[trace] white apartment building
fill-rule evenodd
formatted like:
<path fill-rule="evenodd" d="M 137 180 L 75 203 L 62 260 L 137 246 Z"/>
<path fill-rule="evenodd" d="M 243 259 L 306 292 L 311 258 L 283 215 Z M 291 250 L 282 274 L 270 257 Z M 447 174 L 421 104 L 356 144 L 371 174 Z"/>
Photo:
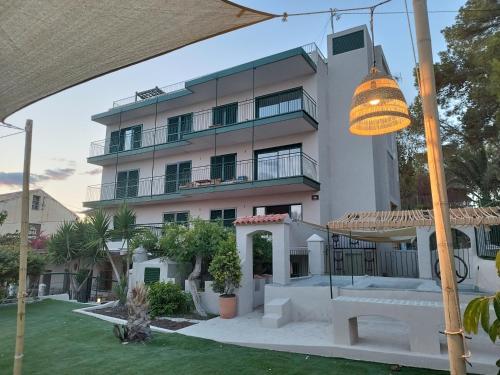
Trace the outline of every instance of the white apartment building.
<path fill-rule="evenodd" d="M 287 213 L 293 218 L 316 224 L 322 224 L 349 211 L 366 210 L 387 210 L 397 208 L 400 202 L 396 143 L 394 136 L 360 137 L 349 134 L 348 121 L 351 98 L 355 88 L 368 72 L 372 62 L 371 41 L 366 26 L 361 26 L 328 36 L 328 56 L 324 57 L 315 44 L 292 49 L 171 86 L 138 92 L 132 97 L 115 102 L 109 110 L 92 116 L 92 120 L 106 126 L 106 139 L 92 143 L 88 163 L 103 166 L 101 185 L 89 186 L 84 206 L 91 208 L 103 207 L 111 213 L 125 200 L 136 211 L 136 224 L 150 224 L 168 221 L 183 221 L 190 217 L 209 219 L 222 218 L 228 226 L 237 217 L 258 214 Z M 378 45 L 375 50 L 377 63 L 381 70 L 390 72 L 382 50 Z"/>
<path fill-rule="evenodd" d="M 34 238 L 41 234 L 48 236 L 56 232 L 58 227 L 65 221 L 70 222 L 77 220 L 78 216 L 44 191 L 41 189 L 34 189 L 29 192 L 30 207 L 29 205 L 29 237 Z M 22 192 L 18 192 L 8 193 L 0 195 L 0 212 L 7 211 L 7 217 L 3 225 L 0 225 L 0 235 L 11 233 L 20 232 L 21 228 L 21 214 Z"/>

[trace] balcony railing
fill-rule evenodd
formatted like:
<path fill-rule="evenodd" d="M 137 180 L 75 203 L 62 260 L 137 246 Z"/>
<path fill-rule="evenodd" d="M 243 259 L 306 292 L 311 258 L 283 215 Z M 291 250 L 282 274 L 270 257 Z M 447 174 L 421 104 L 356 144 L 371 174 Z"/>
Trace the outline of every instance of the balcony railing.
<path fill-rule="evenodd" d="M 214 164 L 206 166 L 184 169 L 178 168 L 176 173 L 134 180 L 129 179 L 124 181 L 90 186 L 88 187 L 86 200 L 87 202 L 112 200 L 117 199 L 130 199 L 140 197 L 154 196 L 180 193 L 187 190 L 211 187 L 219 187 L 237 184 L 243 184 L 254 181 L 275 180 L 292 177 L 304 176 L 314 181 L 318 181 L 318 169 L 316 161 L 304 153 L 298 152 L 287 155 L 257 158 L 230 163 Z"/>
<path fill-rule="evenodd" d="M 144 148 L 183 140 L 184 135 L 222 126 L 227 126 L 263 118 L 290 113 L 302 110 L 314 119 L 317 120 L 316 107 L 316 101 L 304 90 L 299 90 L 273 94 L 253 100 L 249 99 L 229 106 L 207 109 L 193 113 L 187 118 L 182 130 L 180 123 L 173 126 L 165 126 L 142 131 L 139 137 L 132 142 L 130 138 L 125 136 L 119 137 L 117 143 L 112 143 L 112 138 L 96 141 L 91 143 L 89 156 L 92 157 Z"/>

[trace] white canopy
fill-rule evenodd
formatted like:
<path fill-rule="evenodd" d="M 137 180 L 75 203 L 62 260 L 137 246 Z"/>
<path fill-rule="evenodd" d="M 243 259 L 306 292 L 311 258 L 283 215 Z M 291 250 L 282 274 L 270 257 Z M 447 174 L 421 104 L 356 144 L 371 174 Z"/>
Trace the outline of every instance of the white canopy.
<path fill-rule="evenodd" d="M 272 18 L 271 14 L 256 11 L 225 0 L 140 0 L 23 0 L 23 1 L 0 1 L 0 122 L 16 111 L 36 101 L 67 88 L 107 73 L 166 53 L 192 43 Z"/>

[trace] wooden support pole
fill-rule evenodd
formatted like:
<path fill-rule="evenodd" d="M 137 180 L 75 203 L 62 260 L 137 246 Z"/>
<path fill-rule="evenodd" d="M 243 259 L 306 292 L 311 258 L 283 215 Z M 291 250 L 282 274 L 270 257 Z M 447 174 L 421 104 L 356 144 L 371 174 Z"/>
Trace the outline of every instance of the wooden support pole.
<path fill-rule="evenodd" d="M 32 137 L 32 120 L 27 119 L 25 129 L 25 147 L 24 154 L 23 183 L 21 213 L 20 253 L 19 256 L 19 273 L 18 292 L 17 296 L 18 300 L 16 343 L 14 360 L 13 375 L 22 375 L 22 363 L 24 352 L 25 313 L 26 293 L 27 266 L 28 244 L 29 220 L 29 196 L 31 151 Z"/>
<path fill-rule="evenodd" d="M 445 320 L 445 332 L 447 337 L 450 371 L 451 375 L 461 375 L 466 373 L 465 351 L 457 284 L 455 277 L 454 250 L 452 241 L 449 208 L 444 170 L 436 94 L 435 79 L 433 65 L 432 50 L 426 0 L 413 0 L 413 4 L 419 60 L 420 88 L 422 102 L 427 149 L 428 163 L 434 215 L 441 281 Z"/>

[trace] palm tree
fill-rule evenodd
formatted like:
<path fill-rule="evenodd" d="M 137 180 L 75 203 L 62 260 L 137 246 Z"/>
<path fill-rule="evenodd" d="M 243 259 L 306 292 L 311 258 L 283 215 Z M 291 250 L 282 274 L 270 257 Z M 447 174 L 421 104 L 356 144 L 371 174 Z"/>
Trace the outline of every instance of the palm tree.
<path fill-rule="evenodd" d="M 126 268 L 127 272 L 126 277 L 128 281 L 128 271 L 130 267 L 131 258 L 133 254 L 130 248 L 130 242 L 135 235 L 138 231 L 135 225 L 135 215 L 134 211 L 129 208 L 125 202 L 119 208 L 114 218 L 114 228 L 112 231 L 113 236 L 117 236 L 123 240 L 122 247 L 127 249 L 126 260 Z"/>
<path fill-rule="evenodd" d="M 89 221 L 90 235 L 86 243 L 86 248 L 96 248 L 102 255 L 107 257 L 111 265 L 118 284 L 121 285 L 121 277 L 119 273 L 107 244 L 112 238 L 112 231 L 110 228 L 111 219 L 102 209 L 98 209 L 90 216 Z"/>

